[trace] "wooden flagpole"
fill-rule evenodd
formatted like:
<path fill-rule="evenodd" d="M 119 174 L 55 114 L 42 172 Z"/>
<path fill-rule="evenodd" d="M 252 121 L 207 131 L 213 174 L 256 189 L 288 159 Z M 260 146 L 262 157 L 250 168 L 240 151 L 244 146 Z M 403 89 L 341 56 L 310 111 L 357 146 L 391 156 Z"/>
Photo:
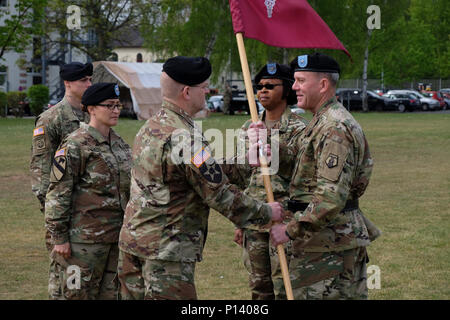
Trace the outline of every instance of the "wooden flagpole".
<path fill-rule="evenodd" d="M 248 102 L 252 121 L 255 122 L 259 121 L 252 84 L 244 43 L 243 37 L 242 33 L 236 33 L 236 37 L 240 58 Z M 288 269 L 286 257 L 283 245 L 281 243 L 277 248 L 283 279 L 287 297 L 288 300 L 294 300 Z M 267 162 L 264 156 L 260 156 L 261 170 L 263 177 L 264 184 L 267 195 L 267 202 L 274 202 L 274 198 Z"/>

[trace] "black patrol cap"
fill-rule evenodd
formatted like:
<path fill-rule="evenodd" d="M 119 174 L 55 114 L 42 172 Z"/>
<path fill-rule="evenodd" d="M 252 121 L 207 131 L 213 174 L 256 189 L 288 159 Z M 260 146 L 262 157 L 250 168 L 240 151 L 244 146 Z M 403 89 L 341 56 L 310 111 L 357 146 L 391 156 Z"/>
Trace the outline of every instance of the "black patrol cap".
<path fill-rule="evenodd" d="M 90 105 L 96 105 L 108 99 L 118 99 L 120 94 L 119 88 L 117 84 L 113 83 L 97 83 L 90 86 L 84 93 L 82 97 L 82 105 L 86 107 Z"/>
<path fill-rule="evenodd" d="M 302 55 L 297 57 L 292 60 L 291 64 L 291 68 L 293 72 L 300 71 L 323 72 L 328 73 L 340 73 L 340 69 L 339 65 L 336 60 L 329 56 L 321 53 L 317 53 L 310 55 Z"/>
<path fill-rule="evenodd" d="M 174 80 L 182 84 L 190 86 L 199 84 L 203 82 L 209 78 L 211 74 L 212 70 L 211 65 L 208 59 L 204 57 L 193 57 L 178 56 L 167 59 L 163 66 L 163 72 L 165 72 Z"/>
<path fill-rule="evenodd" d="M 84 64 L 79 62 L 71 62 L 60 67 L 60 76 L 63 80 L 70 81 L 74 81 L 79 80 L 86 76 L 92 76 L 93 72 L 93 64 L 89 63 Z"/>
<path fill-rule="evenodd" d="M 255 77 L 254 80 L 255 84 L 258 84 L 261 79 L 283 79 L 294 82 L 293 75 L 289 66 L 285 65 L 281 65 L 277 63 L 268 63 L 263 67 Z"/>

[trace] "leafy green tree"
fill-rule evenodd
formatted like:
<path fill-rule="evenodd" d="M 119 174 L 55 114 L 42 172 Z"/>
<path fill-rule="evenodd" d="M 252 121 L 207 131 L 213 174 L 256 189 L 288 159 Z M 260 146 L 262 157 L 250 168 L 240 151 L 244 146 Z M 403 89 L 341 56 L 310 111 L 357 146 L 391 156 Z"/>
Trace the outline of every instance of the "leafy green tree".
<path fill-rule="evenodd" d="M 14 9 L 10 13 L 7 9 L 0 10 L 0 20 L 4 19 L 0 27 L 0 60 L 7 50 L 13 50 L 17 52 L 23 52 L 28 47 L 32 41 L 32 37 L 43 33 L 42 22 L 44 14 L 44 9 L 47 3 L 47 0 L 21 0 L 16 2 Z"/>
<path fill-rule="evenodd" d="M 140 15 L 137 5 L 139 1 L 135 0 L 76 0 L 68 2 L 63 0 L 54 0 L 49 2 L 46 19 L 46 28 L 47 42 L 53 44 L 66 45 L 70 45 L 89 55 L 93 61 L 106 60 L 112 55 L 113 44 L 114 40 L 125 38 L 131 29 L 135 28 L 139 25 Z M 77 5 L 81 11 L 81 15 L 80 19 L 81 23 L 80 28 L 74 28 L 70 31 L 67 25 L 67 20 L 71 15 L 66 12 L 69 5 Z M 52 31 L 56 31 L 60 36 L 55 39 L 51 37 Z M 71 32 L 70 38 L 69 31 Z"/>

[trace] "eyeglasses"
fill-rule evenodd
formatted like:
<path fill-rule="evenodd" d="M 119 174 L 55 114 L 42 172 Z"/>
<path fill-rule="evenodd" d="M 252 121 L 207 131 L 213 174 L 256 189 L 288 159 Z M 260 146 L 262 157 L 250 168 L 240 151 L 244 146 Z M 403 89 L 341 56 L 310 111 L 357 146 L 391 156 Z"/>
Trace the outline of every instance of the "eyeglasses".
<path fill-rule="evenodd" d="M 119 111 L 123 109 L 123 104 L 98 104 L 96 105 L 106 107 L 111 111 L 113 111 L 116 107 Z"/>
<path fill-rule="evenodd" d="M 255 85 L 255 87 L 257 90 L 263 90 L 261 89 L 266 88 L 268 90 L 273 90 L 275 86 L 282 86 L 282 84 L 259 84 Z"/>

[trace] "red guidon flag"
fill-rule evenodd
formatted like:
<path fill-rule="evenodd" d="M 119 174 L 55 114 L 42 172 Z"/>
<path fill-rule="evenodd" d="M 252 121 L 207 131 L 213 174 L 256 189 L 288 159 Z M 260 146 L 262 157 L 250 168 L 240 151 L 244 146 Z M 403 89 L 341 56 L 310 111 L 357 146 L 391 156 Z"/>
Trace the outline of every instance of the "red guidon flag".
<path fill-rule="evenodd" d="M 255 39 L 272 46 L 288 48 L 309 48 L 336 49 L 344 51 L 351 58 L 350 54 L 328 26 L 314 10 L 306 0 L 229 0 L 231 15 L 232 15 L 233 27 L 235 33 L 242 33 L 244 37 Z"/>

